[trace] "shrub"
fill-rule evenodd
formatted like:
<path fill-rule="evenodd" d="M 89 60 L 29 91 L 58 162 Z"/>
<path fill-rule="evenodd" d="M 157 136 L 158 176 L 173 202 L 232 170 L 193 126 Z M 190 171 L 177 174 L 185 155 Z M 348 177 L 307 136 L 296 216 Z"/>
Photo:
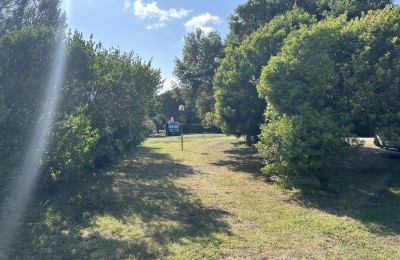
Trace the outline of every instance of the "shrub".
<path fill-rule="evenodd" d="M 93 148 L 99 139 L 98 130 L 91 128 L 89 118 L 79 109 L 76 114 L 66 115 L 62 116 L 58 122 L 54 126 L 51 135 L 50 145 L 43 160 L 43 165 L 46 173 L 43 176 L 45 182 L 57 180 L 61 179 L 68 180 L 83 173 L 86 169 L 94 167 L 94 157 Z"/>

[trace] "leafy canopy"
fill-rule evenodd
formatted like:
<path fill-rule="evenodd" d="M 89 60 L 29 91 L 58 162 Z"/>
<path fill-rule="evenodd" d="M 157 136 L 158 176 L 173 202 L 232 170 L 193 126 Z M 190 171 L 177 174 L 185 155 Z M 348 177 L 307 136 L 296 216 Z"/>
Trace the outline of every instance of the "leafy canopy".
<path fill-rule="evenodd" d="M 296 30 L 303 26 L 314 24 L 317 21 L 312 16 L 297 8 L 285 14 L 276 16 L 268 23 L 246 38 L 239 47 L 227 46 L 225 49 L 225 56 L 217 70 L 214 80 L 214 84 L 216 104 L 216 116 L 223 131 L 228 134 L 255 136 L 259 133 L 259 128 L 263 120 L 262 114 L 265 109 L 265 99 L 259 99 L 256 88 L 256 82 L 260 75 L 262 67 L 266 65 L 270 57 L 278 53 L 285 39 L 291 31 Z"/>
<path fill-rule="evenodd" d="M 267 156 L 265 173 L 286 178 L 295 174 L 309 174 L 317 178 L 323 186 L 327 185 L 329 164 L 334 156 L 341 155 L 358 147 L 359 143 L 352 138 L 353 123 L 357 120 L 365 120 L 376 129 L 381 127 L 398 129 L 398 115 L 400 110 L 397 101 L 400 93 L 398 68 L 398 37 L 400 23 L 399 16 L 399 8 L 387 7 L 383 10 L 371 11 L 361 17 L 348 22 L 345 16 L 323 20 L 309 29 L 303 28 L 291 33 L 285 41 L 280 53 L 271 58 L 267 66 L 263 69 L 258 87 L 259 94 L 267 99 L 266 121 L 262 128 L 261 141 L 258 147 Z"/>
<path fill-rule="evenodd" d="M 182 56 L 183 55 L 182 59 L 175 58 L 174 74 L 179 81 L 179 87 L 186 102 L 190 109 L 195 111 L 200 119 L 204 119 L 207 112 L 210 112 L 214 102 L 213 97 L 212 79 L 213 79 L 215 70 L 218 64 L 218 58 L 220 57 L 223 46 L 219 34 L 215 32 L 204 33 L 200 28 L 195 31 L 188 34 L 185 38 Z"/>

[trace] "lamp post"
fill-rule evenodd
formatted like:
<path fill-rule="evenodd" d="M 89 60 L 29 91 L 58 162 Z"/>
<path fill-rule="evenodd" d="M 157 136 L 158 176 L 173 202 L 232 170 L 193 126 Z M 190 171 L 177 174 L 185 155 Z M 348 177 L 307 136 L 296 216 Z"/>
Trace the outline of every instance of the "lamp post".
<path fill-rule="evenodd" d="M 183 113 L 185 109 L 185 107 L 182 103 L 178 108 L 178 109 L 181 113 L 181 149 L 183 152 Z"/>

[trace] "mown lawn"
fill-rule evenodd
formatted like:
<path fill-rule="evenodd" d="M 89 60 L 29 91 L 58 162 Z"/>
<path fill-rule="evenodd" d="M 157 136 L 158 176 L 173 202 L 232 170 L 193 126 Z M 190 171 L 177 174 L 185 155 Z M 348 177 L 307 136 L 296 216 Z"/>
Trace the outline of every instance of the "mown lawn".
<path fill-rule="evenodd" d="M 398 154 L 369 147 L 365 148 L 357 159 L 337 163 L 331 172 L 338 176 L 328 191 L 319 191 L 312 182 L 299 182 L 290 188 L 283 188 L 265 179 L 259 172 L 261 159 L 252 148 L 247 147 L 233 137 L 218 135 L 185 135 L 184 151 L 180 151 L 180 137 L 161 137 L 151 138 L 133 154 L 122 160 L 118 166 L 101 170 L 89 176 L 83 181 L 60 187 L 51 194 L 35 199 L 21 225 L 21 231 L 9 253 L 11 258 L 20 259 L 400 259 L 400 158 Z"/>

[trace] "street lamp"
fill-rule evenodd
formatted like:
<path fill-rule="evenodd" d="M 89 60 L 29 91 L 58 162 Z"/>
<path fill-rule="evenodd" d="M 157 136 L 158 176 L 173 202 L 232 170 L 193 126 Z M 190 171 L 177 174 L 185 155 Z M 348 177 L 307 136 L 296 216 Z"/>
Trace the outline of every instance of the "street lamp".
<path fill-rule="evenodd" d="M 181 149 L 183 152 L 183 113 L 185 109 L 185 107 L 182 103 L 178 108 L 178 109 L 181 113 Z"/>

